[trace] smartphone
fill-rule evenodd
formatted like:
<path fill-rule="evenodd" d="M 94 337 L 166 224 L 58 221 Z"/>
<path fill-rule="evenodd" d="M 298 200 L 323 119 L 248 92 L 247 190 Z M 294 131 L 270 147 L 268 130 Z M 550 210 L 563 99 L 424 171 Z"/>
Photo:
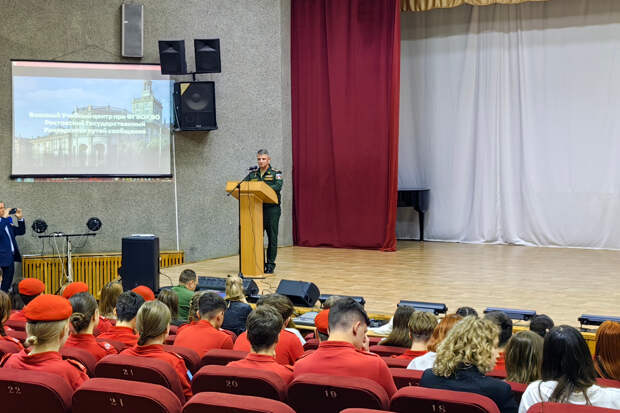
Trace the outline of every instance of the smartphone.
<path fill-rule="evenodd" d="M 17 212 L 17 208 L 11 208 L 9 211 L 9 215 L 12 215 L 16 213 Z"/>

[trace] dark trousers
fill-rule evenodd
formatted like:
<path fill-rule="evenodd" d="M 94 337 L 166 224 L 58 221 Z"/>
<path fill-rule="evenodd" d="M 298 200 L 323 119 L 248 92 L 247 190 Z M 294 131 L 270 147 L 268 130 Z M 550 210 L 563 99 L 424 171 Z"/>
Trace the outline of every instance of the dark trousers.
<path fill-rule="evenodd" d="M 2 282 L 0 286 L 0 290 L 7 292 L 11 286 L 13 279 L 15 267 L 14 268 L 14 263 L 12 263 L 8 266 L 2 266 Z"/>
<path fill-rule="evenodd" d="M 263 209 L 263 225 L 268 239 L 267 258 L 266 267 L 274 268 L 277 254 L 279 221 L 281 213 L 281 209 L 279 205 L 265 205 Z"/>

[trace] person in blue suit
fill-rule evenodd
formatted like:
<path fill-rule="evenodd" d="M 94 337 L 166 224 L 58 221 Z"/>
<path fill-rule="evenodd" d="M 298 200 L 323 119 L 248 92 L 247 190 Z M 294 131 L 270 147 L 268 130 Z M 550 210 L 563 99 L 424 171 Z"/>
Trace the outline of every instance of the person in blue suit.
<path fill-rule="evenodd" d="M 21 209 L 17 209 L 14 215 L 17 220 L 17 226 L 14 225 L 13 218 L 9 216 L 9 211 L 5 206 L 3 202 L 0 202 L 0 266 L 3 274 L 0 289 L 5 292 L 9 290 L 13 280 L 14 270 L 14 261 L 21 261 L 21 257 L 15 236 L 25 234 L 25 223 Z"/>

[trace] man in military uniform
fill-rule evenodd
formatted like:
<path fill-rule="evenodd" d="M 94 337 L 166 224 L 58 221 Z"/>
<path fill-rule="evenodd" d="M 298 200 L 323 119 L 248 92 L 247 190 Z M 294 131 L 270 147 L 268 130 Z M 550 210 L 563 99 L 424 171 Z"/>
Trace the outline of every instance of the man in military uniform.
<path fill-rule="evenodd" d="M 259 169 L 251 173 L 248 179 L 251 181 L 263 181 L 268 185 L 276 192 L 278 201 L 277 204 L 263 204 L 263 226 L 268 238 L 267 261 L 265 264 L 264 272 L 268 274 L 273 274 L 276 265 L 275 261 L 277 253 L 278 237 L 278 229 L 281 212 L 281 194 L 280 194 L 283 182 L 282 177 L 282 172 L 271 167 L 270 163 L 271 159 L 267 150 L 262 149 L 257 152 L 257 161 Z"/>

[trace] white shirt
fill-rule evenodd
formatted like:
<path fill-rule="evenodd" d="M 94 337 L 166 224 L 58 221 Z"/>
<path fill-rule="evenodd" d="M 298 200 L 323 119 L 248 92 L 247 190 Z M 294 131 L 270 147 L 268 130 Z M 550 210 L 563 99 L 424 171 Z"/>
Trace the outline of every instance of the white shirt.
<path fill-rule="evenodd" d="M 425 370 L 433 367 L 434 362 L 436 358 L 436 352 L 428 352 L 421 356 L 415 358 L 411 361 L 407 367 L 407 369 L 416 370 Z"/>
<path fill-rule="evenodd" d="M 521 413 L 526 413 L 529 408 L 536 403 L 548 401 L 557 384 L 557 381 L 548 381 L 542 382 L 539 380 L 529 384 L 522 397 L 518 412 Z M 620 409 L 620 389 L 614 388 L 603 388 L 593 384 L 587 391 L 587 395 L 592 405 L 598 407 L 602 407 L 616 409 Z M 568 398 L 568 404 L 585 405 L 586 401 L 582 392 L 575 392 Z"/>
<path fill-rule="evenodd" d="M 295 334 L 300 341 L 303 347 L 304 344 L 305 346 L 306 341 L 298 330 L 293 328 L 286 328 L 284 329 Z"/>

